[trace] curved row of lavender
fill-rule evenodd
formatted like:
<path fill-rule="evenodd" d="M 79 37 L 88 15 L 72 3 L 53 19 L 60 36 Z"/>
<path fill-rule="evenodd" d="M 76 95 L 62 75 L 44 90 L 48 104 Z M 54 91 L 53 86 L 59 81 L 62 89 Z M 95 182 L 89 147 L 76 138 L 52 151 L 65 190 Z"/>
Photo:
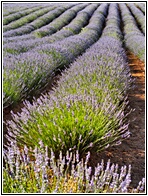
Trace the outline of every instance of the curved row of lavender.
<path fill-rule="evenodd" d="M 138 8 L 142 11 L 145 16 L 145 4 L 143 3 L 134 3 L 136 6 Z"/>
<path fill-rule="evenodd" d="M 122 46 L 122 41 L 120 38 L 119 33 L 122 36 L 119 26 L 119 12 L 117 4 L 110 4 L 107 20 L 107 24 L 100 39 L 72 64 L 69 69 L 62 74 L 62 76 L 58 82 L 58 87 L 48 94 L 42 96 L 31 104 L 28 102 L 25 103 L 26 106 L 22 109 L 22 113 L 18 114 L 12 114 L 13 121 L 7 121 L 8 132 L 7 139 L 12 142 L 14 137 L 20 145 L 25 144 L 32 147 L 36 146 L 41 139 L 45 146 L 46 145 L 53 150 L 55 154 L 58 154 L 61 149 L 64 154 L 68 150 L 78 150 L 81 155 L 91 149 L 95 149 L 96 151 L 100 151 L 112 145 L 118 145 L 125 139 L 129 137 L 128 124 L 126 121 L 126 115 L 124 114 L 124 110 L 128 103 L 126 99 L 126 91 L 129 89 L 131 80 L 125 52 Z M 110 27 L 112 28 L 112 32 L 110 35 Z"/>
<path fill-rule="evenodd" d="M 51 11 L 50 11 L 42 16 L 39 17 L 26 25 L 25 28 L 23 26 L 10 31 L 11 32 L 8 32 L 4 33 L 4 39 L 3 37 L 4 43 L 9 41 L 20 41 L 28 39 L 32 39 L 36 37 L 30 33 L 35 29 L 49 23 L 57 17 L 60 16 L 61 13 L 64 12 L 65 9 L 64 6 L 60 6 L 60 8 L 59 8 L 54 4 L 53 6 L 49 6 L 49 10 L 51 7 Z"/>
<path fill-rule="evenodd" d="M 38 6 L 36 7 L 32 7 L 34 8 L 27 9 L 21 12 L 21 11 L 10 15 L 3 17 L 3 23 L 5 29 L 5 25 L 9 25 L 8 24 L 17 20 L 23 17 L 24 16 L 26 16 L 30 14 L 43 8 L 43 6 Z"/>
<path fill-rule="evenodd" d="M 131 3 L 127 3 L 128 8 L 129 8 L 137 21 L 141 29 L 145 36 L 145 17 L 141 10 L 138 9 L 135 5 Z"/>
<path fill-rule="evenodd" d="M 66 5 L 64 6 L 59 7 L 61 8 L 57 8 L 52 11 L 51 8 L 52 7 L 46 7 L 41 9 L 42 8 L 37 8 L 40 9 L 36 11 L 28 15 L 21 18 L 20 19 L 10 23 L 10 24 L 4 26 L 3 29 L 4 34 L 2 35 L 5 37 L 9 37 L 19 35 L 25 34 L 27 29 L 28 30 L 31 29 L 30 31 L 32 31 L 34 30 L 34 26 L 30 25 L 29 26 L 24 26 L 25 25 L 26 24 L 33 21 L 39 17 L 43 15 L 51 10 L 52 17 L 51 18 L 50 20 L 49 18 L 49 22 L 50 22 L 54 19 L 60 15 L 65 11 L 75 5 L 64 4 Z M 24 30 L 21 28 L 18 27 L 20 27 L 22 26 L 26 29 Z M 22 32 L 21 34 L 21 30 L 23 30 Z M 18 29 L 16 28 L 20 28 Z"/>
<path fill-rule="evenodd" d="M 62 68 L 69 65 L 74 59 L 80 55 L 95 42 L 97 41 L 101 34 L 105 20 L 105 16 L 107 15 L 108 4 L 101 4 L 92 16 L 89 24 L 77 35 L 71 36 L 61 41 L 58 41 L 52 44 L 44 44 L 35 48 L 35 49 L 25 53 L 18 55 L 6 55 L 3 60 L 4 62 L 4 67 L 3 80 L 4 78 L 3 87 L 4 96 L 3 100 L 4 108 L 15 103 L 22 99 L 31 97 L 35 95 L 45 84 L 52 79 L 54 73 L 57 69 Z"/>
<path fill-rule="evenodd" d="M 7 15 L 10 21 L 6 22 L 5 20 L 4 24 L 5 26 L 5 22 L 8 23 L 14 20 L 19 18 L 20 17 L 22 16 L 20 15 L 26 15 L 29 9 L 31 8 L 31 9 L 36 7 L 40 5 L 38 4 L 32 4 L 34 3 L 26 4 L 25 3 L 23 4 L 24 3 L 19 4 L 18 3 L 16 7 L 16 4 L 6 3 L 4 3 L 3 6 L 3 19 L 7 18 Z M 12 18 L 12 19 L 9 18 L 13 17 Z M 30 14 L 30 11 L 29 12 Z"/>
<path fill-rule="evenodd" d="M 30 34 L 23 34 L 25 29 L 19 28 L 16 30 L 18 35 L 19 35 L 19 31 L 22 35 L 23 36 L 6 37 L 5 36 L 3 40 L 4 42 L 4 49 L 7 48 L 9 48 L 9 43 L 11 46 L 11 42 L 15 42 L 15 46 L 16 45 L 18 44 L 21 48 L 21 45 L 23 45 L 22 47 L 26 45 L 27 48 L 32 48 L 32 44 L 35 48 L 35 46 L 43 43 L 48 43 L 48 38 L 50 41 L 50 37 L 52 36 L 47 36 L 42 38 L 38 38 L 38 40 L 34 35 L 34 31 L 29 33 L 30 26 L 34 26 L 34 30 L 43 26 L 45 25 L 43 24 L 49 23 L 53 20 L 54 23 L 54 19 L 58 12 L 57 12 L 59 8 L 56 9 L 50 12 L 28 24 L 28 31 L 26 27 L 25 32 Z M 75 31 L 77 33 L 79 33 L 82 27 L 86 25 L 89 21 L 89 19 L 91 16 L 96 7 L 96 5 L 89 5 L 85 4 L 83 5 L 78 5 L 80 8 L 81 10 L 83 7 L 83 10 L 79 11 L 76 16 L 69 24 L 64 26 L 65 27 L 60 30 L 57 31 L 59 32 L 52 34 L 56 37 L 57 36 L 64 35 L 64 37 L 67 37 L 71 35 L 74 35 Z M 70 28 L 74 31 L 73 32 L 68 29 L 69 28 Z M 60 19 L 61 14 L 58 18 L 56 19 Z M 90 17 L 86 17 L 89 15 L 90 13 Z M 29 42 L 25 42 L 29 40 Z M 67 20 L 66 24 L 68 22 Z M 58 40 L 58 38 L 55 39 Z M 51 42 L 53 42 L 52 39 Z M 86 15 L 85 17 L 83 16 Z"/>
<path fill-rule="evenodd" d="M 28 33 L 33 29 L 33 26 L 27 25 L 32 23 L 32 19 L 34 21 L 41 17 L 50 11 L 56 8 L 54 7 L 56 6 L 50 7 L 39 7 L 38 10 L 34 11 L 35 12 L 31 11 L 29 12 L 31 13 L 26 16 L 22 17 L 19 19 L 12 22 L 7 25 L 4 25 L 3 30 L 4 34 L 4 38 L 6 36 L 7 38 L 7 34 L 10 36 L 12 36 L 16 34 L 17 35 L 19 35 L 19 32 L 22 28 L 22 31 L 25 24 L 26 30 L 28 29 Z M 25 33 L 23 34 L 27 33 L 27 31 L 23 31 L 22 34 Z M 9 31 L 12 33 L 5 33 Z"/>
<path fill-rule="evenodd" d="M 131 13 L 126 5 L 127 4 L 119 4 L 120 9 L 123 23 L 124 27 L 124 34 L 125 46 L 132 52 L 140 58 L 141 60 L 145 62 L 145 37 L 138 27 L 136 22 L 134 18 L 131 14 Z"/>
<path fill-rule="evenodd" d="M 96 4 L 91 4 L 87 6 L 86 6 L 83 10 L 79 11 L 76 16 L 69 24 L 64 26 L 62 29 L 51 35 L 36 39 L 33 33 L 26 35 L 12 37 L 4 38 L 4 43 L 5 43 L 3 48 L 4 52 L 14 54 L 16 54 L 28 51 L 37 46 L 43 44 L 52 43 L 56 41 L 61 40 L 67 37 L 80 33 L 80 32 L 89 22 L 89 21 L 93 14 L 96 9 Z M 42 24 L 43 22 L 41 21 L 46 21 L 44 17 L 44 20 L 42 20 L 34 21 L 36 26 L 36 28 Z M 51 16 L 53 17 L 53 13 Z M 48 15 L 48 19 L 50 18 Z"/>
<path fill-rule="evenodd" d="M 49 35 L 50 35 L 56 32 L 62 28 L 75 18 L 78 12 L 84 8 L 85 4 L 79 5 L 77 5 L 67 10 L 57 18 L 50 23 L 38 29 L 33 32 L 36 37 L 43 37 Z M 95 8 L 99 7 L 98 6 L 98 4 L 94 4 Z"/>

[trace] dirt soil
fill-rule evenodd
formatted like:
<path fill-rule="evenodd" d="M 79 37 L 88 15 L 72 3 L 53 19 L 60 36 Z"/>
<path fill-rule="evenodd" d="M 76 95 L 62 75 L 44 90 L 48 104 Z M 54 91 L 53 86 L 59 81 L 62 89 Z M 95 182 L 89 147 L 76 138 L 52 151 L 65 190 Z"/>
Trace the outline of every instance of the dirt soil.
<path fill-rule="evenodd" d="M 131 173 L 132 179 L 131 186 L 133 187 L 137 187 L 138 183 L 145 175 L 145 70 L 144 63 L 140 61 L 137 57 L 135 57 L 132 53 L 128 52 L 129 65 L 131 70 L 132 75 L 135 79 L 135 84 L 136 86 L 134 90 L 130 90 L 129 93 L 129 105 L 134 109 L 135 107 L 135 111 L 134 111 L 130 114 L 128 118 L 129 118 L 131 122 L 129 126 L 129 131 L 131 132 L 131 136 L 120 145 L 115 147 L 111 147 L 107 149 L 101 153 L 97 154 L 94 152 L 91 157 L 91 161 L 90 162 L 91 166 L 96 166 L 99 161 L 99 164 L 103 158 L 106 163 L 110 158 L 112 164 L 113 163 L 118 164 L 119 166 L 131 164 L 132 168 L 132 175 Z M 9 109 L 4 110 L 4 114 L 3 116 L 4 120 L 8 119 L 11 120 L 11 117 L 10 112 L 11 108 L 7 108 Z M 13 109 L 14 113 L 19 112 L 21 111 L 21 107 L 23 107 L 23 105 L 21 102 L 15 109 Z M 4 135 L 6 132 L 6 128 L 4 125 Z M 6 139 L 4 137 L 4 143 L 6 143 Z M 52 89 L 51 88 L 51 84 L 49 88 L 48 90 Z"/>
<path fill-rule="evenodd" d="M 99 162 L 99 164 L 103 158 L 106 163 L 110 158 L 111 162 L 112 163 L 116 163 L 120 166 L 125 165 L 131 165 L 132 167 L 131 175 L 132 181 L 130 185 L 131 186 L 136 188 L 140 180 L 144 177 L 145 177 L 145 68 L 144 63 L 139 60 L 136 56 L 129 52 L 127 52 L 128 59 L 131 72 L 132 75 L 135 80 L 134 85 L 135 83 L 135 87 L 134 89 L 129 91 L 129 96 L 128 96 L 130 108 L 135 109 L 129 116 L 128 119 L 131 121 L 129 125 L 129 131 L 131 132 L 131 136 L 127 139 L 122 142 L 119 146 L 111 147 L 100 153 L 92 155 L 91 160 L 91 165 L 94 166 Z"/>

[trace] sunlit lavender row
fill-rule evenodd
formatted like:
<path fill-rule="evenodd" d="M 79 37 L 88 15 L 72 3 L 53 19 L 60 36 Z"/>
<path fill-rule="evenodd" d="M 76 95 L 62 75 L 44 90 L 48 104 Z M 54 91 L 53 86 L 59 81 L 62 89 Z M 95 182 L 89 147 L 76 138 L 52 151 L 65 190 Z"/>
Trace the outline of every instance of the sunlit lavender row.
<path fill-rule="evenodd" d="M 80 55 L 96 41 L 100 37 L 103 27 L 105 19 L 105 15 L 108 15 L 104 11 L 107 10 L 108 4 L 101 4 L 96 11 L 99 17 L 92 16 L 90 23 L 86 26 L 84 30 L 82 30 L 80 34 L 68 37 L 61 41 L 56 42 L 52 44 L 43 44 L 37 47 L 33 50 L 16 56 L 14 55 L 9 55 L 9 54 L 4 57 L 4 73 L 3 77 L 4 81 L 4 100 L 3 98 L 4 108 L 14 103 L 16 103 L 23 98 L 27 98 L 32 96 L 32 93 L 37 93 L 38 90 L 48 83 L 46 82 L 50 80 L 54 73 L 54 71 L 65 66 L 68 66 L 76 57 Z M 12 48 L 12 50 L 15 50 L 15 43 Z M 104 12 L 104 16 L 101 12 L 102 10 Z M 20 47 L 21 50 L 26 48 Z M 99 29 L 96 27 L 99 25 Z"/>
<path fill-rule="evenodd" d="M 125 45 L 128 49 L 136 55 L 143 61 L 145 61 L 145 37 L 138 27 L 134 18 L 130 13 L 129 9 L 128 8 L 125 4 L 119 4 L 119 5 L 121 12 L 122 19 L 124 27 L 123 26 L 123 31 L 125 35 L 124 34 Z"/>

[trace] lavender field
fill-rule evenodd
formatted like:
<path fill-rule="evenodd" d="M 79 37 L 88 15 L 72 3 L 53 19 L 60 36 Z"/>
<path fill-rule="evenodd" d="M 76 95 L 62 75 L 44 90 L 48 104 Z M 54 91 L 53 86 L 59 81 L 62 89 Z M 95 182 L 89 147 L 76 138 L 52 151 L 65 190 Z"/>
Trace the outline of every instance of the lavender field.
<path fill-rule="evenodd" d="M 129 103 L 128 94 L 129 90 L 134 88 L 134 79 L 129 68 L 127 52 L 134 54 L 140 61 L 145 63 L 145 3 L 134 3 L 3 3 L 3 106 L 4 112 L 9 111 L 10 118 L 4 118 L 4 143 L 3 151 L 4 156 L 3 171 L 3 193 L 145 193 L 145 180 L 144 173 L 142 179 L 136 187 L 131 187 L 132 176 L 131 175 L 132 165 L 125 165 L 120 168 L 117 163 L 104 162 L 102 156 L 102 162 L 98 164 L 95 168 L 90 167 L 91 152 L 101 153 L 112 146 L 122 146 L 122 142 L 130 137 L 131 134 L 129 130 L 130 121 L 128 117 L 135 108 L 130 108 Z M 14 109 L 19 108 L 19 113 Z"/>

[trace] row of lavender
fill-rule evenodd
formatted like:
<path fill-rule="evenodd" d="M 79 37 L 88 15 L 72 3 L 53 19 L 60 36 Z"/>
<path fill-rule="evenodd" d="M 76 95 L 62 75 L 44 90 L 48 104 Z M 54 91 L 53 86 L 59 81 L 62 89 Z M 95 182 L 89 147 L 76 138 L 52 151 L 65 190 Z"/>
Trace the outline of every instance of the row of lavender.
<path fill-rule="evenodd" d="M 54 91 L 49 94 L 42 96 L 31 104 L 27 102 L 21 113 L 13 116 L 13 121 L 8 121 L 7 124 L 9 131 L 7 137 L 12 144 L 5 153 L 5 159 L 8 165 L 4 171 L 4 190 L 7 192 L 32 192 L 53 193 L 64 192 L 95 193 L 110 192 L 119 193 L 128 192 L 128 187 L 131 181 L 130 171 L 131 171 L 130 165 L 126 176 L 126 166 L 123 167 L 118 175 L 118 166 L 112 165 L 108 162 L 105 172 L 103 167 L 103 163 L 96 168 L 93 175 L 92 168 L 87 165 L 89 156 L 89 153 L 84 163 L 80 161 L 79 156 L 93 148 L 99 151 L 109 147 L 109 145 L 119 145 L 123 139 L 129 137 L 128 125 L 125 118 L 124 110 L 127 105 L 126 96 L 126 92 L 129 88 L 130 84 L 130 74 L 124 49 L 122 47 L 122 34 L 120 30 L 120 24 L 118 4 L 110 4 L 109 7 L 106 26 L 100 39 L 72 64 L 70 68 L 62 74 L 62 76 L 58 83 L 58 87 Z M 18 147 L 11 141 L 16 138 L 18 146 L 23 146 L 25 144 L 29 147 L 33 147 L 35 156 L 35 164 L 28 155 L 29 150 L 25 145 L 22 157 Z M 138 188 L 130 191 L 135 192 L 143 191 L 144 185 L 144 178 L 139 184 Z M 44 48 L 39 46 L 36 50 L 48 53 L 49 44 Z M 65 174 L 65 165 L 72 169 L 70 173 Z M 60 160 L 56 163 L 53 151 Z M 92 22 L 91 27 L 98 29 Z M 78 150 L 75 155 L 70 152 Z M 44 152 L 44 145 L 47 147 Z M 65 157 L 62 157 L 61 150 Z M 53 176 L 50 179 L 49 175 Z M 107 3 L 106 12 L 108 7 Z M 87 27 L 81 36 L 87 29 Z M 35 146 L 40 148 L 39 150 Z"/>
<path fill-rule="evenodd" d="M 9 54 L 4 57 L 4 72 L 3 76 L 4 82 L 3 84 L 4 96 L 3 102 L 5 107 L 17 102 L 23 98 L 27 98 L 35 93 L 52 79 L 54 71 L 64 66 L 68 66 L 77 56 L 81 54 L 97 40 L 101 34 L 105 20 L 105 16 L 107 15 L 108 4 L 101 4 L 92 16 L 90 21 L 88 25 L 78 35 L 71 36 L 61 41 L 56 42 L 52 44 L 43 44 L 28 52 L 18 55 L 9 55 Z"/>
<path fill-rule="evenodd" d="M 134 18 L 131 14 L 131 13 L 126 5 L 127 4 L 119 4 L 120 9 L 123 23 L 124 27 L 124 36 L 125 46 L 136 55 L 143 61 L 145 62 L 145 37 L 143 33 L 142 33 L 138 27 L 136 22 Z M 144 23 L 143 26 L 145 25 L 144 21 L 142 22 Z"/>
<path fill-rule="evenodd" d="M 138 8 L 142 11 L 145 16 L 145 9 L 146 11 L 145 6 L 145 4 L 143 3 L 134 3 L 136 6 Z"/>
<path fill-rule="evenodd" d="M 15 23 L 13 22 L 17 20 L 20 21 L 20 20 L 17 19 L 24 18 L 24 16 L 26 16 L 32 13 L 35 14 L 33 13 L 38 13 L 38 12 L 41 8 L 41 10 L 45 7 L 41 6 L 36 6 L 29 9 L 26 9 L 22 11 L 17 11 L 17 13 L 9 14 L 11 15 L 5 16 L 4 15 L 3 20 L 4 30 L 5 28 L 5 27 L 9 26 L 8 24 L 12 22 L 13 25 Z M 7 29 L 5 30 L 3 31 L 5 32 Z"/>
<path fill-rule="evenodd" d="M 145 17 L 142 11 L 140 10 L 135 6 L 133 5 L 135 4 L 127 4 L 128 7 L 131 11 L 138 23 L 143 33 L 145 34 Z"/>
<path fill-rule="evenodd" d="M 85 4 L 79 5 L 75 5 L 77 6 L 70 8 L 72 9 L 69 9 L 62 14 L 59 18 L 57 18 L 49 24 L 46 25 L 40 28 L 35 31 L 34 32 L 35 36 L 38 37 L 42 37 L 50 35 L 56 32 L 65 26 L 73 19 L 74 19 L 79 11 L 86 7 L 86 5 Z M 98 6 L 98 4 L 95 4 L 95 8 L 99 7 Z"/>
<path fill-rule="evenodd" d="M 18 3 L 16 7 L 16 4 L 8 3 L 4 3 L 3 6 L 3 19 L 6 17 L 11 15 L 12 16 L 14 15 L 12 14 L 17 14 L 19 11 L 19 13 L 24 15 L 23 11 L 24 13 L 24 11 L 28 11 L 28 9 L 37 7 L 38 5 L 39 7 L 39 4 L 35 4 L 31 3 L 29 4 L 23 3 L 25 4 L 21 3 L 21 4 Z M 17 18 L 19 17 L 18 15 Z"/>

